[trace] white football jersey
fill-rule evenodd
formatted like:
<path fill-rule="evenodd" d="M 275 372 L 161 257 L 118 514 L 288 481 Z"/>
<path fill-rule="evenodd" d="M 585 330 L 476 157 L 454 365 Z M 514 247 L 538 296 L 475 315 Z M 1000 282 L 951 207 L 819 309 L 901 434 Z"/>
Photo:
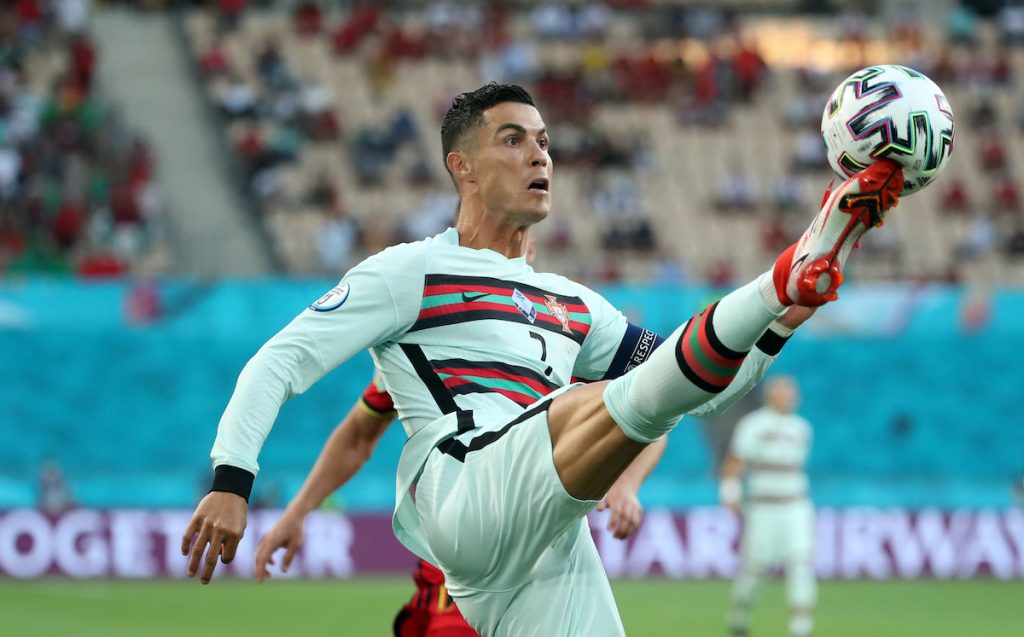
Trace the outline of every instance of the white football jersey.
<path fill-rule="evenodd" d="M 769 407 L 763 407 L 744 416 L 737 425 L 732 438 L 731 453 L 744 462 L 748 486 L 747 495 L 749 502 L 781 502 L 804 499 L 808 494 L 808 482 L 805 470 L 805 464 L 812 440 L 812 430 L 807 420 L 795 414 L 783 414 Z"/>
<path fill-rule="evenodd" d="M 425 240 L 391 247 L 357 265 L 333 288 L 269 340 L 246 365 L 221 420 L 211 456 L 215 466 L 225 464 L 257 473 L 257 456 L 283 402 L 307 389 L 322 376 L 363 349 L 370 349 L 409 437 L 447 413 L 471 414 L 472 428 L 486 431 L 502 426 L 545 395 L 576 380 L 598 380 L 618 376 L 646 360 L 658 341 L 654 333 L 628 324 L 626 318 L 599 294 L 560 275 L 535 272 L 522 257 L 510 259 L 494 251 L 460 247 L 458 231 L 451 229 Z M 729 387 L 693 413 L 712 414 L 732 404 L 762 378 L 775 357 L 754 348 Z M 700 308 L 680 308 L 681 318 Z"/>

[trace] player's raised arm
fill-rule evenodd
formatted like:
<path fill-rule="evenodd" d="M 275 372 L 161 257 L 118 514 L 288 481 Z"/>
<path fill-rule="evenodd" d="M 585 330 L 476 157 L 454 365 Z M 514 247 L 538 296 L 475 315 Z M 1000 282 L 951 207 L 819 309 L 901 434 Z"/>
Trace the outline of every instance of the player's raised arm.
<path fill-rule="evenodd" d="M 288 399 L 305 391 L 326 373 L 362 350 L 385 341 L 412 323 L 418 311 L 422 289 L 422 256 L 413 246 L 396 246 L 368 259 L 351 270 L 338 285 L 315 302 L 266 343 L 245 366 L 220 422 L 211 454 L 215 472 L 212 490 L 199 504 L 182 538 L 182 553 L 190 556 L 187 572 L 190 577 L 198 573 L 200 560 L 204 563 L 200 577 L 203 584 L 209 583 L 219 558 L 226 563 L 231 561 L 245 528 L 247 502 L 258 467 L 257 457 L 283 403 Z"/>
<path fill-rule="evenodd" d="M 287 571 L 293 558 L 303 543 L 303 523 L 309 513 L 319 507 L 328 496 L 349 481 L 371 456 L 381 436 L 396 415 L 390 397 L 379 383 L 379 377 L 366 388 L 363 395 L 329 437 L 318 458 L 299 491 L 291 501 L 282 515 L 261 540 L 255 555 L 255 575 L 260 584 L 269 574 L 266 564 L 274 564 L 273 553 L 280 548 L 287 549 L 281 564 L 282 571 Z"/>

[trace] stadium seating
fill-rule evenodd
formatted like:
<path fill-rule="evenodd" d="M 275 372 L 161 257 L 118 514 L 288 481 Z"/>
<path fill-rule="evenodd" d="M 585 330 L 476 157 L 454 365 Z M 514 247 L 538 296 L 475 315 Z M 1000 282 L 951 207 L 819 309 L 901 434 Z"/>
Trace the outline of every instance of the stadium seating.
<path fill-rule="evenodd" d="M 42 12 L 38 2 L 9 3 L 3 10 L 4 52 L 0 73 L 3 78 L 0 153 L 4 172 L 0 181 L 0 275 L 41 273 L 54 274 L 76 273 L 85 276 L 119 276 L 130 272 L 143 275 L 167 269 L 169 257 L 163 231 L 162 205 L 156 185 L 153 150 L 128 124 L 126 115 L 108 100 L 96 81 L 97 47 L 81 25 L 65 19 L 59 10 Z"/>
<path fill-rule="evenodd" d="M 786 67 L 835 41 L 836 25 L 811 18 L 747 18 L 740 27 L 746 38 L 759 44 L 768 70 L 746 101 L 730 83 L 731 72 L 718 70 L 719 98 L 712 104 L 721 125 L 686 124 L 689 102 L 700 98 L 702 66 L 718 33 L 669 41 L 646 12 L 616 11 L 596 38 L 546 38 L 538 34 L 529 10 L 511 11 L 502 21 L 505 39 L 523 48 L 522 59 L 504 60 L 511 50 L 486 40 L 474 44 L 480 64 L 430 49 L 431 16 L 394 8 L 377 16 L 378 26 L 360 34 L 359 45 L 335 52 L 331 36 L 355 18 L 342 12 L 330 12 L 319 35 L 299 37 L 290 16 L 282 12 L 251 11 L 236 30 L 220 34 L 213 9 L 190 12 L 185 22 L 197 60 L 222 39 L 230 68 L 259 95 L 270 96 L 257 67 L 268 40 L 276 43 L 289 73 L 297 82 L 319 84 L 330 93 L 333 113 L 342 124 L 342 142 L 312 141 L 303 146 L 298 158 L 281 170 L 281 193 L 266 205 L 264 218 L 293 273 L 329 272 L 311 247 L 327 212 L 301 203 L 317 175 L 330 174 L 349 214 L 365 234 L 354 259 L 404 235 L 400 228 L 431 193 L 448 188 L 441 166 L 437 129 L 442 105 L 455 91 L 479 85 L 497 70 L 534 88 L 558 135 L 569 125 L 564 110 L 610 137 L 636 141 L 641 147 L 631 160 L 645 167 L 630 172 L 640 196 L 635 208 L 652 222 L 658 250 L 631 251 L 622 258 L 621 276 L 634 281 L 650 280 L 662 259 L 677 263 L 699 281 L 710 265 L 728 253 L 738 279 L 762 270 L 776 252 L 761 245 L 762 226 L 772 214 L 774 191 L 780 182 L 792 179 L 797 212 L 785 216 L 785 231 L 791 238 L 801 230 L 806 210 L 816 205 L 831 175 L 826 169 L 792 170 L 799 134 L 783 120 L 799 106 L 810 121 L 800 128 L 813 138 L 825 94 L 856 62 L 840 66 L 822 57 L 823 73 L 809 89 L 802 70 Z M 987 66 L 1003 56 L 1011 69 L 1022 67 L 1024 51 L 1000 49 L 995 25 L 982 23 L 976 36 L 981 62 L 972 61 L 963 47 L 953 47 L 951 60 L 937 59 L 945 44 L 945 35 L 936 25 L 917 25 L 922 43 L 911 49 L 880 29 L 867 34 L 867 60 L 912 62 L 928 72 L 942 61 L 943 83 L 959 120 L 956 152 L 942 181 L 962 180 L 976 209 L 995 218 L 997 237 L 989 258 L 956 259 L 968 228 L 967 215 L 946 214 L 941 183 L 907 200 L 890 222 L 889 237 L 867 240 L 866 247 L 882 257 L 858 264 L 858 277 L 982 280 L 991 278 L 1019 283 L 1024 267 L 999 255 L 1020 213 L 1005 214 L 989 203 L 995 177 L 978 166 L 981 138 L 971 121 L 979 84 L 992 92 L 998 134 L 1004 138 L 1010 166 L 1019 166 L 1024 157 L 1021 131 L 1011 118 L 1024 99 L 1020 87 L 989 80 Z M 601 246 L 609 220 L 596 217 L 588 192 L 613 178 L 609 172 L 561 162 L 553 195 L 555 214 L 566 218 L 572 233 L 572 248 L 555 255 L 541 251 L 541 266 L 598 281 L 609 257 Z M 407 108 L 416 126 L 416 143 L 386 158 L 381 179 L 361 184 L 357 170 L 365 159 L 355 142 L 362 131 L 383 129 L 398 110 Z M 633 76 L 660 60 L 668 83 L 663 94 L 636 80 L 617 88 L 589 87 L 565 109 L 549 77 L 582 77 L 592 82 L 620 81 L 613 71 L 625 64 Z M 758 200 L 750 210 L 728 214 L 714 207 L 717 185 L 732 169 L 755 176 Z M 428 44 L 410 54 L 383 55 L 396 33 Z M 408 163 L 425 161 L 430 174 L 423 185 L 407 186 Z M 280 122 L 265 112 L 253 123 L 271 132 Z M 224 77 L 209 80 L 210 95 L 216 95 Z M 588 75 L 587 68 L 609 69 Z M 786 51 L 772 43 L 785 40 Z"/>

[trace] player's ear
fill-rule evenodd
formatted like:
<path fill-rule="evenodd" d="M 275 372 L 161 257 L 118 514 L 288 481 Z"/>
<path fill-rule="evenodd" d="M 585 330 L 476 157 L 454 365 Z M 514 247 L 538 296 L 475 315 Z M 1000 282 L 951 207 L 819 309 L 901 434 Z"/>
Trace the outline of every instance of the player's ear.
<path fill-rule="evenodd" d="M 449 171 L 457 181 L 460 181 L 469 175 L 471 171 L 471 167 L 468 156 L 462 150 L 456 150 L 448 153 L 446 159 L 446 165 Z"/>

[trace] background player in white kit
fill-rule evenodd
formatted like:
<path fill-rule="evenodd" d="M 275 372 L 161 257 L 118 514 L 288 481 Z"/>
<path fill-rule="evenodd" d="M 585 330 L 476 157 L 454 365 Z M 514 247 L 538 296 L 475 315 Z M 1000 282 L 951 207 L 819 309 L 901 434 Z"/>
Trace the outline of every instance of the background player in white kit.
<path fill-rule="evenodd" d="M 791 637 L 808 637 L 812 629 L 812 613 L 816 600 L 816 583 L 814 573 L 814 511 L 808 492 L 808 481 L 804 468 L 812 440 L 812 430 L 808 421 L 794 413 L 799 400 L 798 386 L 790 376 L 780 376 L 764 381 L 764 406 L 744 416 L 735 427 L 730 447 L 721 469 L 721 498 L 724 505 L 736 511 L 742 506 L 744 528 L 741 549 L 741 569 L 733 586 L 733 605 L 729 620 L 733 637 L 745 637 L 749 632 L 750 609 L 759 577 L 770 567 L 781 564 L 785 569 L 787 599 L 792 612 L 789 629 Z M 742 487 L 744 474 L 747 484 L 745 498 Z"/>

